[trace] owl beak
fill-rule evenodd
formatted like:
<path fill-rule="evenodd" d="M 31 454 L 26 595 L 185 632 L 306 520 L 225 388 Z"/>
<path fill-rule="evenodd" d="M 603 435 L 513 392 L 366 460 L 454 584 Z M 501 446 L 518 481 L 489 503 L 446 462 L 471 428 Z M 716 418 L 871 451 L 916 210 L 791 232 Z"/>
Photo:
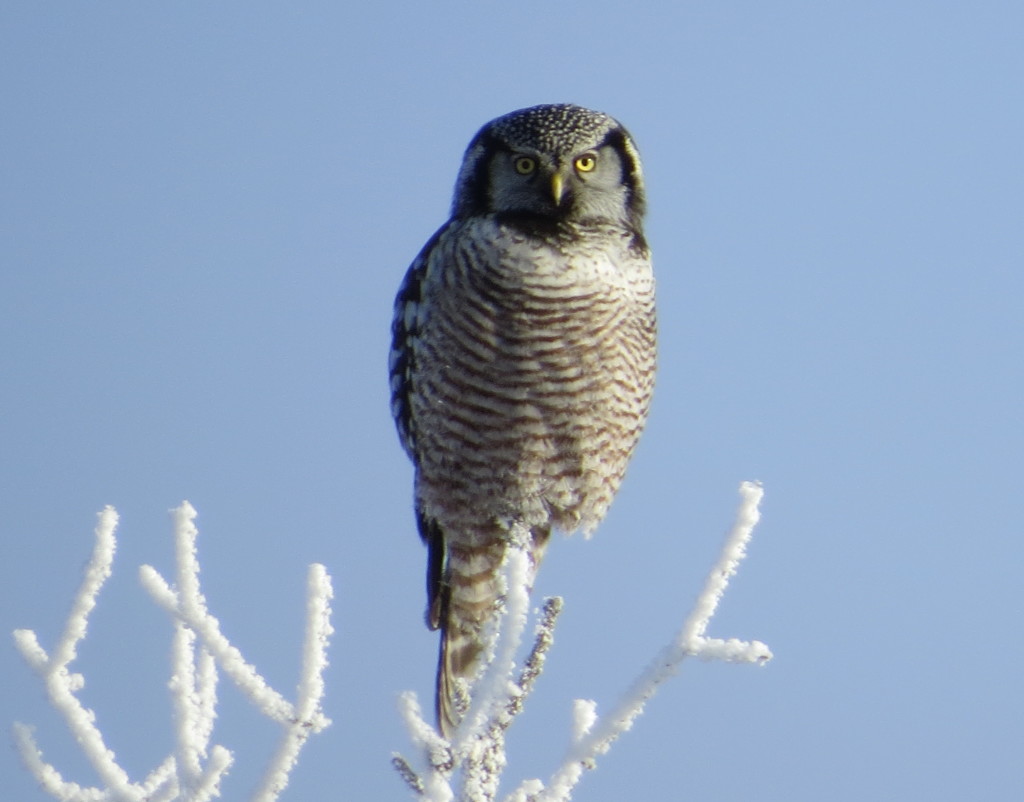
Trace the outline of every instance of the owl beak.
<path fill-rule="evenodd" d="M 551 185 L 552 193 L 556 206 L 559 206 L 563 197 L 565 189 L 564 179 L 561 173 L 554 173 L 551 178 Z"/>

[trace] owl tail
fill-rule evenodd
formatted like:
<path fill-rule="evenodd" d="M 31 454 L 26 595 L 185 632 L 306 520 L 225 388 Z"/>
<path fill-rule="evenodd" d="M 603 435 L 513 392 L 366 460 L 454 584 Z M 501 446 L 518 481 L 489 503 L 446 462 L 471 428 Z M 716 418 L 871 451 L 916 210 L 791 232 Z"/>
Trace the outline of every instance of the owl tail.
<path fill-rule="evenodd" d="M 441 630 L 441 637 L 436 686 L 436 707 L 439 728 L 445 737 L 450 738 L 458 725 L 469 700 L 457 686 L 459 678 L 471 683 L 479 670 L 481 661 L 489 649 L 488 639 L 494 636 L 491 624 L 501 592 L 500 570 L 506 548 L 504 540 L 498 539 L 484 545 L 468 547 L 447 545 L 437 593 L 431 596 L 431 607 L 428 611 L 428 623 Z M 533 570 L 537 569 L 550 531 L 545 529 L 542 534 L 534 536 L 532 554 Z"/>

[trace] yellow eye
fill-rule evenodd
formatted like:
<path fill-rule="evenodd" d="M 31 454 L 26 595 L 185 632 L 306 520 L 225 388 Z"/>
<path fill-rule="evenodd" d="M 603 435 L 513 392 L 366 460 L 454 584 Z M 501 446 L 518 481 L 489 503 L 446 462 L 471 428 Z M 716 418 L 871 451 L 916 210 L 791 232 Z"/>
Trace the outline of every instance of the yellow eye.
<path fill-rule="evenodd" d="M 596 154 L 588 153 L 580 156 L 575 159 L 574 164 L 576 170 L 583 173 L 592 171 L 596 168 L 597 158 Z"/>
<path fill-rule="evenodd" d="M 526 156 L 518 156 L 514 162 L 514 166 L 517 172 L 522 175 L 527 175 L 533 172 L 536 168 L 536 162 L 533 158 Z"/>

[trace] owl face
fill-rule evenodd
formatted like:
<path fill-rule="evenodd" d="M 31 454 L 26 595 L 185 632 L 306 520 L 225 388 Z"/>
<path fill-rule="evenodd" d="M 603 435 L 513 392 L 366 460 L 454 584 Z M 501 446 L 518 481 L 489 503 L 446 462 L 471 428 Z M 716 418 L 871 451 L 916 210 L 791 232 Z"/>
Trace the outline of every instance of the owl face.
<path fill-rule="evenodd" d="M 607 222 L 624 225 L 640 233 L 644 202 L 642 172 L 637 151 L 627 131 L 609 115 L 570 105 L 545 105 L 514 112 L 484 126 L 468 147 L 456 188 L 453 215 L 458 218 L 491 214 L 553 222 Z"/>

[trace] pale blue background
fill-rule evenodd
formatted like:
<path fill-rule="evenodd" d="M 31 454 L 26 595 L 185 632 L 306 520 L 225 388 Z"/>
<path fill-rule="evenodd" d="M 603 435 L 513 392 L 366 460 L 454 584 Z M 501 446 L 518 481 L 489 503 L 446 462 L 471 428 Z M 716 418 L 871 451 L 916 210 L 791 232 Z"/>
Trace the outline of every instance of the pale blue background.
<path fill-rule="evenodd" d="M 594 697 L 605 710 L 679 624 L 732 519 L 740 480 L 765 482 L 764 524 L 710 634 L 765 640 L 777 656 L 766 668 L 689 664 L 577 791 L 580 802 L 677 799 L 792 801 L 1013 799 L 1021 791 L 1024 721 L 1020 499 L 1024 261 L 1024 7 L 1019 2 L 341 3 L 8 3 L 0 14 L 0 261 L 0 681 L 0 722 L 35 722 L 42 749 L 74 781 L 94 781 L 8 638 L 14 627 L 34 627 L 51 647 L 92 544 L 94 513 L 110 502 L 122 513 L 118 560 L 76 667 L 88 677 L 84 695 L 132 776 L 144 775 L 171 747 L 166 675 L 171 628 L 136 582 L 140 563 L 172 570 L 169 509 L 186 497 L 199 508 L 204 589 L 228 636 L 290 697 L 297 675 L 306 565 L 325 562 L 337 591 L 327 710 L 336 724 L 307 747 L 285 800 L 407 799 L 387 760 L 407 743 L 393 700 L 402 688 L 430 695 L 437 639 L 422 626 L 424 556 L 409 511 L 411 470 L 391 428 L 384 381 L 391 301 L 408 262 L 445 217 L 462 148 L 488 118 L 534 103 L 572 101 L 611 112 L 631 128 L 646 159 L 661 320 L 660 376 L 650 425 L 617 503 L 595 539 L 554 542 L 537 593 L 565 595 L 567 607 L 545 677 L 510 743 L 511 777 L 548 776 L 564 749 L 573 696 Z M 277 733 L 225 686 L 216 740 L 237 752 L 225 799 L 244 799 Z M 8 747 L 0 752 L 4 799 L 43 799 Z"/>

